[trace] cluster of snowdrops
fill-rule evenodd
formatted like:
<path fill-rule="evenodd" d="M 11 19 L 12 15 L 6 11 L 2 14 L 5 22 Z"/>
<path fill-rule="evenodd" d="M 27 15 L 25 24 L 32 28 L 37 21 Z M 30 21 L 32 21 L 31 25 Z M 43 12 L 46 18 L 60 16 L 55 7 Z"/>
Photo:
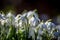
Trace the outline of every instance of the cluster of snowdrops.
<path fill-rule="evenodd" d="M 51 22 L 51 19 L 47 20 L 48 21 L 40 20 L 37 13 L 37 12 L 34 11 L 36 10 L 32 11 L 26 12 L 22 14 L 14 15 L 14 14 L 10 12 L 9 11 L 7 15 L 6 13 L 6 15 L 2 13 L 2 15 L 0 12 L 0 40 L 52 40 L 50 39 L 55 38 L 59 36 L 60 36 L 59 33 L 60 35 L 59 31 L 54 23 Z"/>

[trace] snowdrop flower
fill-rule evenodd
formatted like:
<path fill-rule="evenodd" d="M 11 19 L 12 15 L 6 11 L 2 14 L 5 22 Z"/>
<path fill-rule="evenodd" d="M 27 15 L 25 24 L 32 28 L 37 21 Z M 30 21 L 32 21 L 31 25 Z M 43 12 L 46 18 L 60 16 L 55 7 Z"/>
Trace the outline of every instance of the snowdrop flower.
<path fill-rule="evenodd" d="M 40 20 L 37 13 L 36 12 L 33 16 L 40 22 Z"/>
<path fill-rule="evenodd" d="M 23 15 L 19 14 L 14 18 L 17 19 L 21 17 Z"/>
<path fill-rule="evenodd" d="M 31 19 L 29 19 L 29 24 L 31 24 L 31 26 L 37 26 L 39 22 L 39 20 L 34 17 L 31 17 Z"/>
<path fill-rule="evenodd" d="M 35 39 L 35 29 L 33 28 L 29 28 L 29 37 L 28 38 L 32 37 L 32 39 Z"/>
<path fill-rule="evenodd" d="M 38 27 L 42 29 L 43 22 L 42 21 L 39 25 L 38 23 Z"/>
<path fill-rule="evenodd" d="M 39 29 L 38 31 L 38 35 L 42 35 L 43 34 L 43 30 Z"/>
<path fill-rule="evenodd" d="M 27 13 L 25 13 L 21 16 L 26 17 L 27 15 Z"/>
<path fill-rule="evenodd" d="M 51 19 L 45 22 L 45 23 L 47 27 L 47 30 L 49 34 L 53 34 L 53 32 L 56 28 L 55 24 L 51 22 Z"/>
<path fill-rule="evenodd" d="M 15 23 L 19 23 L 17 22 L 21 19 L 19 18 L 15 18 Z"/>
<path fill-rule="evenodd" d="M 57 25 L 56 28 L 60 33 L 60 25 Z"/>
<path fill-rule="evenodd" d="M 27 17 L 28 19 L 32 17 L 35 12 L 34 11 L 30 11 L 27 13 Z"/>
<path fill-rule="evenodd" d="M 27 18 L 25 16 L 21 16 L 20 19 L 24 24 L 27 24 Z"/>
<path fill-rule="evenodd" d="M 11 23 L 9 19 L 4 20 L 6 21 L 6 26 L 12 25 L 11 24 Z"/>
<path fill-rule="evenodd" d="M 51 27 L 54 28 L 55 26 L 55 24 L 51 22 L 49 22 L 47 26 L 47 27 Z"/>
<path fill-rule="evenodd" d="M 20 16 L 22 15 L 18 14 L 15 18 L 15 27 L 18 27 L 19 25 Z"/>
<path fill-rule="evenodd" d="M 30 11 L 27 13 L 27 17 L 29 21 L 29 24 L 32 26 L 37 26 L 40 21 L 40 18 L 39 20 L 37 13 L 36 15 L 35 11 Z"/>
<path fill-rule="evenodd" d="M 15 25 L 15 16 L 10 12 L 6 15 L 7 19 L 7 22 L 11 25 Z"/>
<path fill-rule="evenodd" d="M 3 13 L 0 15 L 4 17 L 6 15 Z"/>
<path fill-rule="evenodd" d="M 44 22 L 43 23 L 43 19 L 42 22 L 40 22 L 39 26 L 38 24 L 39 30 L 38 28 L 38 33 L 37 40 L 39 39 L 40 40 L 41 40 L 41 36 L 42 38 L 41 34 L 42 36 L 47 27 L 46 26 Z"/>
<path fill-rule="evenodd" d="M 4 14 L 0 14 L 0 19 L 6 19 Z"/>
<path fill-rule="evenodd" d="M 12 16 L 12 13 L 10 12 L 5 16 L 10 17 Z"/>
<path fill-rule="evenodd" d="M 48 33 L 47 34 L 51 35 L 50 34 L 53 34 L 56 35 L 56 33 L 53 33 L 54 30 L 55 30 L 55 24 L 51 22 L 51 19 L 47 21 L 46 22 L 42 21 L 40 22 L 40 19 L 38 18 L 38 15 L 35 13 L 35 11 L 30 11 L 24 14 L 22 14 L 23 15 L 19 14 L 17 16 L 14 16 L 13 14 L 11 14 L 11 12 L 8 13 L 6 16 L 6 17 L 5 16 L 4 14 L 2 14 L 0 15 L 0 22 L 1 24 L 0 25 L 4 25 L 6 23 L 7 26 L 11 26 L 11 25 L 16 28 L 17 31 L 16 31 L 18 33 L 18 31 L 21 31 L 23 33 L 23 32 L 26 32 L 24 28 L 26 27 L 27 30 L 27 27 L 26 26 L 29 26 L 29 31 L 28 32 L 29 32 L 29 35 L 28 36 L 29 36 L 29 38 L 32 37 L 33 40 L 35 40 L 35 33 L 37 33 L 37 40 L 40 40 L 41 37 L 43 37 L 41 35 L 43 35 L 43 33 L 46 33 L 45 31 L 48 31 Z M 58 31 L 59 30 L 58 33 L 60 30 L 59 26 L 57 26 Z M 6 18 L 4 19 L 4 17 Z M 6 29 L 8 31 L 8 29 Z M 28 24 L 30 24 L 28 25 Z M 49 29 L 47 30 L 47 29 Z M 6 17 L 7 17 L 7 18 Z M 23 34 L 22 35 L 23 35 Z"/>
<path fill-rule="evenodd" d="M 24 22 L 25 21 L 26 24 L 28 20 L 27 16 L 27 13 L 24 13 L 21 18 Z"/>
<path fill-rule="evenodd" d="M 0 13 L 0 19 L 2 19 L 2 15 Z"/>
<path fill-rule="evenodd" d="M 23 21 L 26 21 L 26 18 L 23 16 L 22 16 L 19 18 Z"/>
<path fill-rule="evenodd" d="M 49 30 L 53 28 L 55 28 L 55 24 L 51 22 L 50 23 L 51 19 L 50 19 L 44 23 L 46 24 L 46 25 L 48 29 Z"/>
<path fill-rule="evenodd" d="M 6 24 L 6 26 L 15 25 L 14 20 L 13 18 L 12 20 L 8 18 L 6 20 L 5 18 Z"/>
<path fill-rule="evenodd" d="M 34 17 L 33 17 L 29 20 L 29 24 L 31 24 L 31 26 L 35 26 L 36 25 L 36 21 Z"/>
<path fill-rule="evenodd" d="M 47 26 L 48 27 L 50 27 L 53 31 L 55 27 L 55 24 L 51 22 L 49 22 Z"/>
<path fill-rule="evenodd" d="M 39 20 L 37 13 L 34 11 L 29 11 L 27 14 L 27 18 L 29 19 L 34 16 L 35 18 Z"/>
<path fill-rule="evenodd" d="M 46 21 L 45 24 L 48 25 L 48 23 L 52 21 L 52 19 L 50 19 Z"/>
<path fill-rule="evenodd" d="M 53 22 L 52 24 L 52 27 L 55 28 L 56 28 L 56 26 Z"/>
<path fill-rule="evenodd" d="M 38 32 L 37 39 L 37 40 L 41 40 L 42 35 L 41 37 L 42 34 L 43 36 L 43 30 L 40 28 L 39 27 L 37 34 Z"/>
<path fill-rule="evenodd" d="M 3 25 L 5 24 L 5 20 L 0 19 L 2 20 L 0 20 L 2 26 Z"/>
<path fill-rule="evenodd" d="M 22 21 L 20 21 L 19 24 L 20 27 L 22 27 Z"/>
<path fill-rule="evenodd" d="M 42 37 L 38 35 L 37 38 L 37 40 L 42 40 Z"/>
<path fill-rule="evenodd" d="M 34 31 L 35 29 L 35 33 L 37 33 L 37 29 L 35 27 Z"/>
<path fill-rule="evenodd" d="M 47 27 L 43 21 L 42 19 L 42 23 L 41 21 L 40 24 L 38 26 L 42 29 L 43 28 L 44 29 L 48 28 Z"/>
<path fill-rule="evenodd" d="M 18 28 L 18 26 L 22 28 L 27 22 L 27 18 L 26 20 L 25 16 L 19 15 L 18 14 L 15 18 L 15 22 L 17 26 Z"/>
<path fill-rule="evenodd" d="M 51 30 L 52 26 L 50 21 L 47 26 L 48 30 Z"/>
<path fill-rule="evenodd" d="M 19 26 L 19 22 L 21 15 L 22 14 L 18 14 L 15 18 L 15 27 L 18 27 Z"/>

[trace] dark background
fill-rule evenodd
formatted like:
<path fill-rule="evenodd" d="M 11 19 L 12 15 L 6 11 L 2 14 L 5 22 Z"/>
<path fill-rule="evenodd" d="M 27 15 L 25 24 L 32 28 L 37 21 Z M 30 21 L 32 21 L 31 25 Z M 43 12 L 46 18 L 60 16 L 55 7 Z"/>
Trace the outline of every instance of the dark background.
<path fill-rule="evenodd" d="M 39 16 L 42 14 L 46 14 L 51 18 L 53 18 L 57 16 L 58 15 L 60 15 L 60 1 L 58 0 L 0 0 L 0 10 L 6 9 L 4 8 L 8 6 L 13 6 L 16 11 L 17 14 L 22 12 L 22 11 L 26 9 L 26 10 L 30 11 L 28 10 L 32 10 L 37 9 L 38 11 Z"/>

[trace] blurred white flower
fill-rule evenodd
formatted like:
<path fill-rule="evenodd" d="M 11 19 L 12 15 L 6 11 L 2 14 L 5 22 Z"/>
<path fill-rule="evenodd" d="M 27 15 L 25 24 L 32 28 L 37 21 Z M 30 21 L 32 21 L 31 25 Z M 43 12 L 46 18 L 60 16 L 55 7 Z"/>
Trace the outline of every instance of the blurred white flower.
<path fill-rule="evenodd" d="M 49 29 L 49 26 L 51 30 L 54 30 L 56 27 L 54 23 L 50 22 L 49 22 L 47 26 Z"/>
<path fill-rule="evenodd" d="M 38 35 L 43 35 L 43 30 L 39 29 L 38 31 Z"/>
<path fill-rule="evenodd" d="M 50 19 L 46 21 L 45 24 L 48 25 L 48 23 L 52 21 L 52 19 Z"/>
<path fill-rule="evenodd" d="M 48 22 L 48 23 L 47 27 L 51 27 L 52 26 L 52 22 Z"/>
<path fill-rule="evenodd" d="M 31 24 L 31 26 L 35 26 L 38 25 L 39 21 L 39 20 L 34 17 L 31 17 L 31 19 L 29 19 L 29 24 Z"/>
<path fill-rule="evenodd" d="M 14 18 L 17 19 L 21 17 L 23 15 L 19 14 Z"/>
<path fill-rule="evenodd" d="M 0 14 L 0 19 L 6 19 L 5 15 L 4 14 Z"/>
<path fill-rule="evenodd" d="M 57 25 L 56 28 L 60 33 L 60 25 Z"/>
<path fill-rule="evenodd" d="M 34 27 L 36 22 L 34 17 L 33 17 L 29 20 L 29 24 L 33 25 Z"/>
<path fill-rule="evenodd" d="M 10 20 L 8 19 L 4 20 L 6 21 L 6 26 L 10 26 L 11 24 Z"/>
<path fill-rule="evenodd" d="M 24 25 L 22 23 L 24 22 L 20 21 L 18 25 L 21 27 Z"/>
<path fill-rule="evenodd" d="M 33 37 L 31 38 L 35 39 L 35 29 L 33 28 L 29 28 L 29 37 L 27 38 Z"/>
<path fill-rule="evenodd" d="M 42 40 L 42 37 L 38 35 L 37 38 L 37 40 Z"/>
<path fill-rule="evenodd" d="M 0 14 L 1 16 L 5 16 L 4 12 L 0 12 Z"/>
<path fill-rule="evenodd" d="M 3 25 L 5 24 L 5 20 L 0 19 L 2 20 L 0 20 L 2 26 Z"/>
<path fill-rule="evenodd" d="M 33 11 L 29 11 L 27 14 L 27 18 L 31 18 L 35 12 Z"/>
<path fill-rule="evenodd" d="M 4 24 L 10 27 L 12 25 L 12 27 L 15 27 L 16 28 L 16 31 L 18 33 L 18 30 L 19 32 L 22 32 L 22 36 L 24 32 L 26 32 L 25 29 L 27 29 L 29 27 L 29 29 L 27 31 L 28 31 L 29 35 L 28 35 L 29 37 L 28 38 L 32 37 L 33 40 L 35 40 L 35 37 L 36 35 L 35 34 L 37 34 L 37 39 L 40 40 L 41 37 L 42 37 L 41 35 L 43 35 L 44 36 L 43 33 L 46 33 L 46 30 L 48 33 L 47 34 L 52 36 L 51 34 L 54 34 L 53 31 L 55 30 L 56 27 L 57 30 L 59 30 L 58 32 L 60 32 L 60 28 L 59 27 L 60 27 L 60 25 L 59 26 L 55 27 L 55 24 L 51 22 L 51 19 L 46 21 L 45 23 L 43 20 L 41 22 L 40 19 L 38 17 L 37 13 L 35 13 L 35 11 L 30 11 L 21 15 L 21 14 L 19 14 L 16 16 L 11 13 L 10 11 L 7 15 L 4 15 L 4 14 L 0 14 L 0 25 L 4 25 Z M 6 24 L 5 23 L 6 23 Z M 8 30 L 8 29 L 7 29 Z M 20 31 L 19 30 L 20 30 Z M 8 33 L 8 32 L 7 33 Z M 56 33 L 55 34 L 56 34 Z"/>
<path fill-rule="evenodd" d="M 10 12 L 5 16 L 10 17 L 12 16 L 12 13 Z"/>
<path fill-rule="evenodd" d="M 26 18 L 23 16 L 22 16 L 19 18 L 23 21 L 26 21 Z"/>
<path fill-rule="evenodd" d="M 47 29 L 47 25 L 43 22 L 43 19 L 38 26 L 41 28 L 43 28 Z"/>
<path fill-rule="evenodd" d="M 51 21 L 51 19 L 47 21 L 46 20 L 45 25 L 46 25 L 48 30 L 53 30 L 51 29 L 56 28 L 55 24 L 49 21 Z"/>

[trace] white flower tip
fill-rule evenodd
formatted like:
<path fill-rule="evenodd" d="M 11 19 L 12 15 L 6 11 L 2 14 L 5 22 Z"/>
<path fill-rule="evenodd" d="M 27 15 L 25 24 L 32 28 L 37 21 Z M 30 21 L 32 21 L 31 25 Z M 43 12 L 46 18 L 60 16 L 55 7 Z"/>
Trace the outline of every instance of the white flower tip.
<path fill-rule="evenodd" d="M 7 17 L 11 17 L 12 15 L 10 11 L 7 15 Z"/>

